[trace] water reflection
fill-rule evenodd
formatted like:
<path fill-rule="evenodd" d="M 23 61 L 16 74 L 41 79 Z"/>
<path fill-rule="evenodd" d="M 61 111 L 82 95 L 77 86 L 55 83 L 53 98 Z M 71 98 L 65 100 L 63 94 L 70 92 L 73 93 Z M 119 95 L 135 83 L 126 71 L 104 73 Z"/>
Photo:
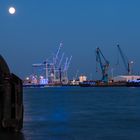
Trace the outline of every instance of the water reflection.
<path fill-rule="evenodd" d="M 10 132 L 0 132 L 0 140 L 25 140 L 23 133 L 18 133 L 12 132 L 14 133 Z"/>

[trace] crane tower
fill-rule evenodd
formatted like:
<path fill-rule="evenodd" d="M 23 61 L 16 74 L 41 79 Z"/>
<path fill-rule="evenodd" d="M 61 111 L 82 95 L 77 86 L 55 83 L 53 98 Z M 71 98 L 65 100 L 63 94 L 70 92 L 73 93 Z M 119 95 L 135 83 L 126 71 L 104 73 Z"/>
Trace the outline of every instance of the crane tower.
<path fill-rule="evenodd" d="M 108 72 L 109 66 L 109 62 L 104 56 L 99 47 L 98 49 L 97 47 L 96 52 L 96 63 L 99 63 L 100 65 L 101 70 L 102 74 L 102 80 L 101 78 L 102 82 L 108 82 Z"/>

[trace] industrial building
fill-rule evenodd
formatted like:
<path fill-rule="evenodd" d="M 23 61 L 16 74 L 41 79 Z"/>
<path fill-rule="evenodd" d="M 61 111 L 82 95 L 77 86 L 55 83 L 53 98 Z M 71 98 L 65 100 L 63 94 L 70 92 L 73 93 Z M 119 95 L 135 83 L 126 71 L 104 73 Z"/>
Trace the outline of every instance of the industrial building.
<path fill-rule="evenodd" d="M 134 80 L 136 80 L 140 79 L 140 76 L 136 75 L 118 75 L 120 76 L 113 77 L 112 81 L 113 79 L 113 82 L 126 82 Z"/>

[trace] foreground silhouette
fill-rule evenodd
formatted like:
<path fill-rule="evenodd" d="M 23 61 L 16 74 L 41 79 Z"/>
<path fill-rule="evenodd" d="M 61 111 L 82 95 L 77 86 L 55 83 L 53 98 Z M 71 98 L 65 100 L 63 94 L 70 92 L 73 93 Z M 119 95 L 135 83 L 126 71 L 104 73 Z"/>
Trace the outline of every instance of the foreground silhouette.
<path fill-rule="evenodd" d="M 2 56 L 0 54 L 0 129 L 5 131 L 10 130 L 15 131 L 19 131 L 22 129 L 23 125 L 23 97 L 22 84 L 22 80 L 20 79 L 15 75 L 11 73 L 10 72 L 10 71 L 7 64 Z"/>

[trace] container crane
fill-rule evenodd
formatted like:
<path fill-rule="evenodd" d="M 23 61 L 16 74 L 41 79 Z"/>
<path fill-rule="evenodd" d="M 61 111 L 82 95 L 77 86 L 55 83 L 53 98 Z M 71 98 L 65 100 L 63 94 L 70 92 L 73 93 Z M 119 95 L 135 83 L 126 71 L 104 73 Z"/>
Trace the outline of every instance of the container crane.
<path fill-rule="evenodd" d="M 129 61 L 125 55 L 124 54 L 119 45 L 118 43 L 117 47 L 121 56 L 122 60 L 124 64 L 124 66 L 126 70 L 128 75 L 131 75 L 132 74 L 131 65 L 133 62 L 134 61 Z"/>
<path fill-rule="evenodd" d="M 109 62 L 104 56 L 100 49 L 101 48 L 97 48 L 96 51 L 96 63 L 97 61 L 100 65 L 102 74 L 102 82 L 108 82 L 108 72 L 109 66 Z"/>

